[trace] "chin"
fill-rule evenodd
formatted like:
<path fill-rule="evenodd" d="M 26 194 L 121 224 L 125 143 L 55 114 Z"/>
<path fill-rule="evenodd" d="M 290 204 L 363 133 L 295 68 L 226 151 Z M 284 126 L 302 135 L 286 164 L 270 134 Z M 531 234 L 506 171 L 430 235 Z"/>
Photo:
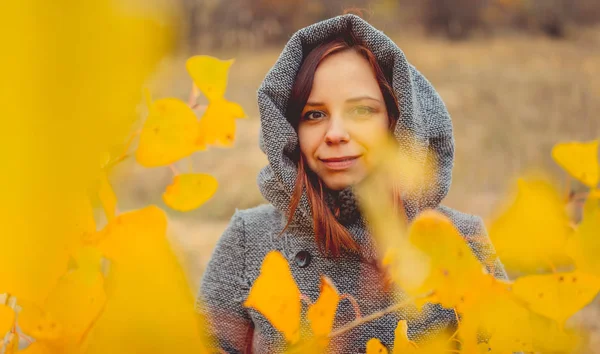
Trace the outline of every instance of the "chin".
<path fill-rule="evenodd" d="M 351 178 L 347 178 L 340 176 L 339 177 L 328 179 L 323 181 L 326 186 L 330 189 L 335 191 L 339 191 L 344 189 L 354 184 Z"/>

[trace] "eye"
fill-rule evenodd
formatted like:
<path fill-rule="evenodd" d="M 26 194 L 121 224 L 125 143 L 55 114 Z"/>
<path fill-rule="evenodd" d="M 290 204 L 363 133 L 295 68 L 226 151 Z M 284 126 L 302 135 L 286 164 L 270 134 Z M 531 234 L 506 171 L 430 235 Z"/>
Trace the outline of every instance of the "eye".
<path fill-rule="evenodd" d="M 354 108 L 353 108 L 351 112 L 354 116 L 363 117 L 369 116 L 370 115 L 375 112 L 375 109 L 371 108 L 373 107 L 363 106 L 358 106 Z"/>
<path fill-rule="evenodd" d="M 309 111 L 305 113 L 303 117 L 303 120 L 310 121 L 318 120 L 324 118 L 325 114 L 321 111 Z"/>

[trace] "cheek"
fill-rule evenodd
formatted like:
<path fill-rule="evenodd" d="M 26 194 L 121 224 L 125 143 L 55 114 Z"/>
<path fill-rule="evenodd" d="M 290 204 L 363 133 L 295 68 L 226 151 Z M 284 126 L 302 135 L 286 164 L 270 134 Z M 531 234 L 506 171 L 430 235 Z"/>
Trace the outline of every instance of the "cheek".
<path fill-rule="evenodd" d="M 298 137 L 300 149 L 302 154 L 310 161 L 313 157 L 315 153 L 318 148 L 320 142 L 319 133 L 317 129 L 313 126 L 306 126 L 300 125 L 298 132 Z"/>
<path fill-rule="evenodd" d="M 353 134 L 353 138 L 361 145 L 368 150 L 370 148 L 375 145 L 379 143 L 384 136 L 389 133 L 389 122 L 387 116 L 377 116 L 372 119 L 365 121 L 360 124 L 356 125 Z"/>

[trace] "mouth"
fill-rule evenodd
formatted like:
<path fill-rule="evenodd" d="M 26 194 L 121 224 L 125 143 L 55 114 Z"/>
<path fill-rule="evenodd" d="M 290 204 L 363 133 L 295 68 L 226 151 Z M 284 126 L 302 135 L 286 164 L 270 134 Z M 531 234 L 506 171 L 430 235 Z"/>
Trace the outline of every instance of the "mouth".
<path fill-rule="evenodd" d="M 353 166 L 361 156 L 359 155 L 357 156 L 346 156 L 342 157 L 322 158 L 318 159 L 329 169 L 334 170 L 344 170 L 349 168 Z"/>

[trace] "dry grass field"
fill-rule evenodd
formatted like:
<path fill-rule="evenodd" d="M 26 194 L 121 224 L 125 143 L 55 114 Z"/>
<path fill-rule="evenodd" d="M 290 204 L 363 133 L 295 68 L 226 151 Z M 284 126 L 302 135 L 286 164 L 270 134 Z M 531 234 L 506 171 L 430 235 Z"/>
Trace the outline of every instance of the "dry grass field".
<path fill-rule="evenodd" d="M 445 101 L 453 118 L 456 142 L 456 155 L 453 185 L 445 203 L 452 207 L 489 218 L 518 175 L 529 170 L 544 169 L 560 182 L 563 175 L 550 159 L 550 149 L 556 142 L 570 140 L 587 140 L 600 137 L 600 28 L 581 31 L 568 39 L 559 41 L 533 36 L 482 37 L 463 42 L 449 42 L 445 40 L 425 37 L 417 33 L 389 34 L 405 52 L 408 58 L 435 86 Z M 210 256 L 212 248 L 236 208 L 246 208 L 264 202 L 255 183 L 257 173 L 267 161 L 258 147 L 259 120 L 255 93 L 262 79 L 277 57 L 281 48 L 267 48 L 249 52 L 191 53 L 212 55 L 222 58 L 236 57 L 236 61 L 231 70 L 227 97 L 243 105 L 249 117 L 239 121 L 236 146 L 232 149 L 213 149 L 193 156 L 193 170 L 211 173 L 221 181 L 219 191 L 211 201 L 196 211 L 186 214 L 170 212 L 173 243 L 177 244 L 194 285 L 198 286 L 202 270 Z M 161 194 L 172 176 L 168 168 L 146 169 L 127 161 L 116 171 L 117 189 L 124 209 L 155 203 L 162 205 Z M 157 75 L 153 96 L 186 98 L 192 83 L 186 75 L 183 56 L 165 61 Z M 574 321 L 594 330 L 591 335 L 588 352 L 600 353 L 600 305 L 597 301 Z M 180 169 L 188 169 L 188 162 L 181 162 Z"/>

